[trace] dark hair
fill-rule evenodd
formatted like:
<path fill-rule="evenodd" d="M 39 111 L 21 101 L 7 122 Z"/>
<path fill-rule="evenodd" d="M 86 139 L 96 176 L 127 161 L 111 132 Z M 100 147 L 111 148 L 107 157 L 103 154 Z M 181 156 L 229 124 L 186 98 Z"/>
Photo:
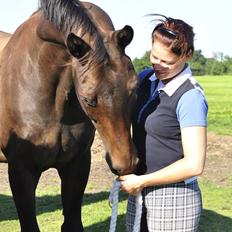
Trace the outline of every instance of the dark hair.
<path fill-rule="evenodd" d="M 152 33 L 152 42 L 155 40 L 159 40 L 163 43 L 170 47 L 171 51 L 176 55 L 179 57 L 182 57 L 188 55 L 192 55 L 194 51 L 194 35 L 193 28 L 185 22 L 183 20 L 170 18 L 163 15 L 155 14 L 152 15 L 155 16 L 161 16 L 165 19 L 156 19 L 153 21 L 157 21 L 161 22 L 157 24 Z"/>

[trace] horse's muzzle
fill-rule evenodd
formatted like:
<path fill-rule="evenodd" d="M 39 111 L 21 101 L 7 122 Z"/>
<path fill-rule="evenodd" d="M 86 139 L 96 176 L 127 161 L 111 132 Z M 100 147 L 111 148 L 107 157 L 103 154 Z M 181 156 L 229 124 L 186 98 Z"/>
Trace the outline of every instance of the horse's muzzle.
<path fill-rule="evenodd" d="M 123 175 L 132 174 L 132 173 L 140 175 L 145 173 L 146 171 L 146 165 L 137 158 L 136 157 L 135 163 L 129 166 L 126 165 L 122 166 L 116 165 L 113 163 L 111 158 L 108 152 L 107 151 L 105 158 L 108 165 L 112 173 L 116 175 Z"/>

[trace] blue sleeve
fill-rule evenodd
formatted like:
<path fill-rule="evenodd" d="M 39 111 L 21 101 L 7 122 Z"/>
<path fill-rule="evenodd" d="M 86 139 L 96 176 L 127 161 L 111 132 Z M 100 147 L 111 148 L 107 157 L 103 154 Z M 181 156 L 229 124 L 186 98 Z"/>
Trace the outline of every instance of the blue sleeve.
<path fill-rule="evenodd" d="M 200 90 L 195 88 L 186 92 L 180 99 L 177 106 L 176 112 L 180 125 L 181 128 L 195 126 L 207 126 L 207 119 L 208 105 L 204 95 L 203 94 Z"/>
<path fill-rule="evenodd" d="M 139 83 L 141 83 L 144 78 L 151 72 L 153 71 L 153 68 L 151 67 L 148 68 L 143 70 L 138 74 L 139 78 Z"/>

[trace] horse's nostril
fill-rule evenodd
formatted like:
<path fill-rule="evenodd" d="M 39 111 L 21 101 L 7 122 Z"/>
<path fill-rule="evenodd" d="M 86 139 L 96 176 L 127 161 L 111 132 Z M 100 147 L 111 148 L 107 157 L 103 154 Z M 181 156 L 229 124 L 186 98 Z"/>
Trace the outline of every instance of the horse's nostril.
<path fill-rule="evenodd" d="M 121 171 L 113 168 L 114 167 L 109 168 L 111 169 L 112 173 L 118 176 L 121 175 Z"/>
<path fill-rule="evenodd" d="M 113 174 L 118 175 L 118 173 L 117 169 L 114 168 L 112 164 L 112 161 L 108 152 L 107 152 L 105 156 L 105 159 L 110 169 Z"/>
<path fill-rule="evenodd" d="M 112 166 L 112 162 L 110 156 L 108 152 L 106 152 L 105 157 L 105 159 L 107 163 L 109 166 L 110 168 Z"/>

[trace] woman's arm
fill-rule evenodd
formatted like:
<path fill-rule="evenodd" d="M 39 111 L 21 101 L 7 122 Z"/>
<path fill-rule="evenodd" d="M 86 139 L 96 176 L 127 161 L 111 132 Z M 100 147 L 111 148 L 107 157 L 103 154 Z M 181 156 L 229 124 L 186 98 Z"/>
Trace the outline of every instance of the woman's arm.
<path fill-rule="evenodd" d="M 121 189 L 126 192 L 130 194 L 135 195 L 139 192 L 145 187 L 164 184 L 174 183 L 179 182 L 191 177 L 199 175 L 203 172 L 206 154 L 207 137 L 206 135 L 207 131 L 206 127 L 198 126 L 194 126 L 181 129 L 181 135 L 184 154 L 183 159 L 179 160 L 168 166 L 158 171 L 148 174 L 139 176 L 135 175 L 131 175 L 121 176 L 119 178 L 122 182 Z"/>

